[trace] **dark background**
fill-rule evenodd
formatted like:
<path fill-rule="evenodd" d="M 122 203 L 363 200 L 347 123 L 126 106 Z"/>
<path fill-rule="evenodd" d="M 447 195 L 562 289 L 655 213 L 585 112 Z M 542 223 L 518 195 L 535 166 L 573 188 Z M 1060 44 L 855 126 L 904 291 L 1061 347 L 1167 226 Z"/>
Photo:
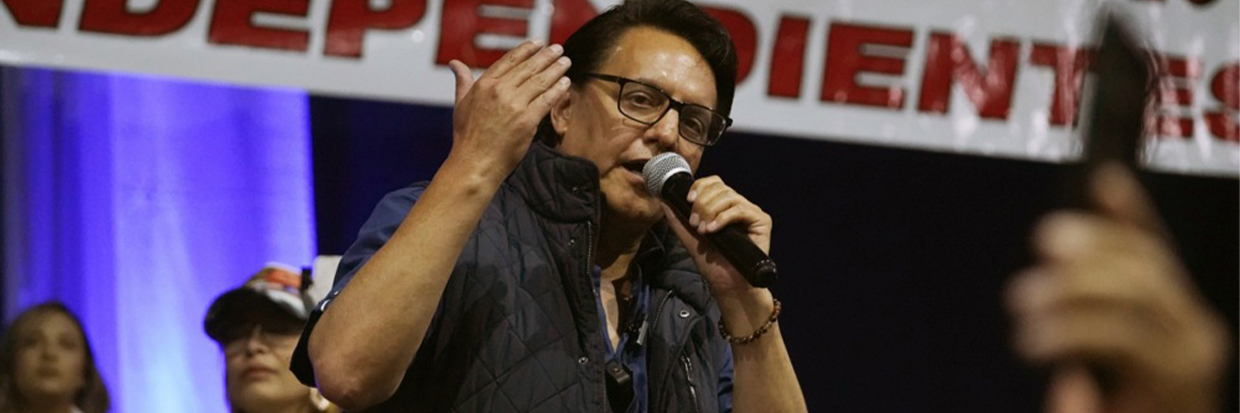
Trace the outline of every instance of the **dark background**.
<path fill-rule="evenodd" d="M 729 133 L 721 144 L 706 151 L 700 175 L 717 174 L 776 218 L 772 252 L 783 274 L 773 293 L 785 304 L 780 324 L 811 410 L 817 412 L 1041 412 L 1045 372 L 1022 365 L 1008 348 L 1008 321 L 1000 299 L 1010 274 L 1029 264 L 1027 234 L 1037 218 L 1060 203 L 1068 166 L 737 133 Z M 430 180 L 451 145 L 451 109 L 313 96 L 311 106 L 319 254 L 342 254 L 382 194 L 420 180 Z M 1226 316 L 1234 340 L 1240 291 L 1240 189 L 1237 180 L 1147 173 L 1144 178 L 1204 295 Z M 1233 346 L 1227 405 L 1223 411 L 1237 411 L 1236 353 Z"/>

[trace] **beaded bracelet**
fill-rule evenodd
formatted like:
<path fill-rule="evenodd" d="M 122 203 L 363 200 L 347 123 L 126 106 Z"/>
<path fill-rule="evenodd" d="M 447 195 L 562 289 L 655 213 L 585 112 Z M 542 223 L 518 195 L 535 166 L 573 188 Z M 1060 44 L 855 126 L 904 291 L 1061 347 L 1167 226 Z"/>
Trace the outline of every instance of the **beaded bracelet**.
<path fill-rule="evenodd" d="M 781 310 L 781 304 L 779 300 L 773 299 L 774 308 L 767 322 L 750 335 L 742 337 L 735 337 L 728 333 L 721 319 L 718 326 L 721 336 L 727 341 L 734 344 L 745 344 L 753 341 L 759 338 L 767 332 L 777 320 Z"/>

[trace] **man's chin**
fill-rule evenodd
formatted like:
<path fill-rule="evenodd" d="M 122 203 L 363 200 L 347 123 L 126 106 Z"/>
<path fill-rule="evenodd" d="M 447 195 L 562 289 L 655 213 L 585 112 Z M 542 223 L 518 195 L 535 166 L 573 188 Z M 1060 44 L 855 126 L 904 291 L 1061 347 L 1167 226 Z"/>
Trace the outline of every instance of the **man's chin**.
<path fill-rule="evenodd" d="M 639 223 L 655 223 L 663 217 L 662 202 L 649 196 L 636 196 L 632 193 L 625 193 L 626 196 L 621 198 L 605 197 L 603 214 L 612 220 Z"/>
<path fill-rule="evenodd" d="M 644 226 L 650 226 L 656 223 L 663 218 L 664 214 L 661 205 L 661 201 L 650 199 L 642 199 L 621 205 L 608 205 L 607 211 L 610 218 L 628 224 Z"/>

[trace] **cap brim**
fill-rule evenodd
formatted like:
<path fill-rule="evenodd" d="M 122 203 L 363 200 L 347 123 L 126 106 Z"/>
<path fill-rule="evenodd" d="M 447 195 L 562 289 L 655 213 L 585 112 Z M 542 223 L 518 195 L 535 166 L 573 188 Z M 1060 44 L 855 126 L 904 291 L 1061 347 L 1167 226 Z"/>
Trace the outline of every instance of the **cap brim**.
<path fill-rule="evenodd" d="M 295 333 L 301 330 L 306 320 L 296 311 L 258 291 L 250 288 L 238 288 L 221 295 L 211 304 L 204 322 L 204 329 L 211 338 L 221 345 L 246 335 L 257 325 L 262 325 L 265 331 L 280 333 Z"/>

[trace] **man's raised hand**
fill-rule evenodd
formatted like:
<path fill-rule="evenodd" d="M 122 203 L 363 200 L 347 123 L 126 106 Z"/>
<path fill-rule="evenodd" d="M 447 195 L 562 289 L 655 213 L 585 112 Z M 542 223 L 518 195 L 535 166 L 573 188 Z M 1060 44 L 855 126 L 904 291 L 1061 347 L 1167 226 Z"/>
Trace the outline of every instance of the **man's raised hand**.
<path fill-rule="evenodd" d="M 506 54 L 475 80 L 468 66 L 456 59 L 448 63 L 456 78 L 456 90 L 452 152 L 450 156 L 482 166 L 500 180 L 513 169 L 527 150 L 539 122 L 568 91 L 571 82 L 564 75 L 571 63 L 559 45 L 543 47 L 541 41 L 526 41 Z"/>

